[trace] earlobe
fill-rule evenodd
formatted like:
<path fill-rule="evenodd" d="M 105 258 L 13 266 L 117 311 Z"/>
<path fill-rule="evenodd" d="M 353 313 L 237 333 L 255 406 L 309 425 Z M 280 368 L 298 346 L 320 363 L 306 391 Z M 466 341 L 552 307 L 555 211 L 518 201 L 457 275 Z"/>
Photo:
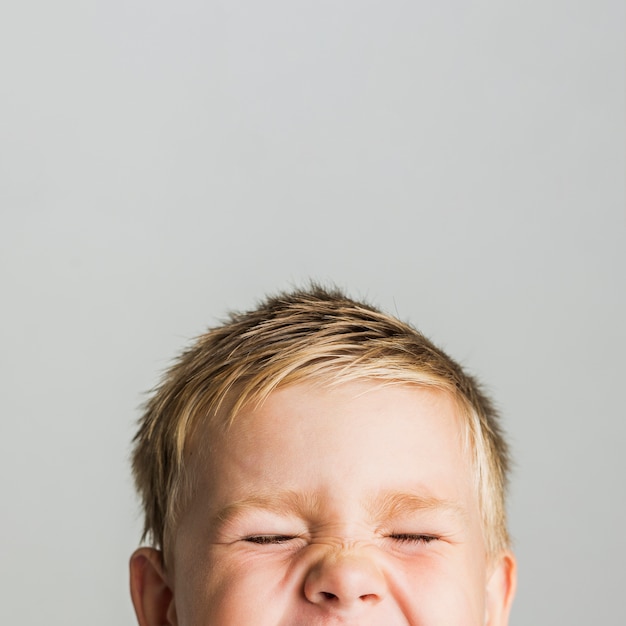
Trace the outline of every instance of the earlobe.
<path fill-rule="evenodd" d="M 515 557 L 510 551 L 506 551 L 494 560 L 490 576 L 487 582 L 486 597 L 486 609 L 485 626 L 508 626 L 509 615 L 516 589 L 517 575 L 517 567 Z"/>
<path fill-rule="evenodd" d="M 131 595 L 138 621 L 140 626 L 176 626 L 177 622 L 175 612 L 173 591 L 167 581 L 163 564 L 161 552 L 155 549 L 144 547 L 135 551 L 130 560 L 130 581 Z"/>

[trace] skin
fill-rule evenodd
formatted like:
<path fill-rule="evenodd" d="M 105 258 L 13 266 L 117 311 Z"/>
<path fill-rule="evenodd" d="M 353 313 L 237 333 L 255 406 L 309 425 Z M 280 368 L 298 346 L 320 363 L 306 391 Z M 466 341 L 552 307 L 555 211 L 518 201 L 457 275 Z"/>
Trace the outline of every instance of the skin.
<path fill-rule="evenodd" d="M 204 440 L 211 453 L 196 455 L 197 490 L 176 531 L 166 569 L 157 550 L 141 548 L 131 558 L 131 591 L 140 626 L 456 626 L 506 626 L 515 585 L 515 560 L 509 552 L 487 558 L 477 496 L 469 463 L 461 447 L 458 410 L 449 395 L 408 385 L 386 386 L 368 380 L 324 389 L 303 383 L 274 391 L 261 407 L 244 410 L 227 433 Z"/>

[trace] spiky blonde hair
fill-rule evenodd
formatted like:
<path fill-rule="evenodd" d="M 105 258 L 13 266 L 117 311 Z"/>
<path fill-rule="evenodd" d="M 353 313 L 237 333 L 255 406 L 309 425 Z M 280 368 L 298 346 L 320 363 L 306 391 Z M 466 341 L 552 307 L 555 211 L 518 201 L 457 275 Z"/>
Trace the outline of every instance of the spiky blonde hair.
<path fill-rule="evenodd" d="M 177 522 L 177 518 L 193 490 L 193 478 L 185 461 L 194 430 L 201 424 L 226 425 L 236 419 L 241 408 L 252 402 L 261 403 L 274 389 L 303 381 L 315 381 L 330 385 L 356 380 L 371 379 L 389 383 L 404 383 L 442 390 L 456 399 L 464 422 L 463 438 L 470 454 L 481 511 L 487 551 L 494 555 L 509 545 L 505 507 L 505 495 L 509 462 L 508 448 L 502 434 L 494 407 L 475 379 L 413 327 L 366 304 L 351 299 L 338 290 L 314 285 L 308 289 L 284 293 L 268 298 L 253 310 L 243 313 L 232 313 L 226 322 L 201 336 L 184 352 L 167 372 L 146 404 L 134 442 L 132 465 L 136 486 L 142 500 L 145 518 L 143 538 L 164 551 Z"/>

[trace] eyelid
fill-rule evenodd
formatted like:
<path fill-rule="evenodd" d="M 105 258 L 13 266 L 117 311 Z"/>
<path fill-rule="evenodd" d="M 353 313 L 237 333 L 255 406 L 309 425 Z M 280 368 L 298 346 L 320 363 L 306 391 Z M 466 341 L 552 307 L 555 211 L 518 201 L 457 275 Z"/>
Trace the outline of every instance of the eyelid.
<path fill-rule="evenodd" d="M 250 506 L 236 506 L 232 505 L 229 511 L 221 513 L 214 518 L 213 529 L 215 536 L 229 542 L 244 542 L 260 544 L 284 543 L 288 540 L 304 536 L 306 528 L 303 520 L 290 513 L 279 514 L 272 510 L 257 508 Z"/>

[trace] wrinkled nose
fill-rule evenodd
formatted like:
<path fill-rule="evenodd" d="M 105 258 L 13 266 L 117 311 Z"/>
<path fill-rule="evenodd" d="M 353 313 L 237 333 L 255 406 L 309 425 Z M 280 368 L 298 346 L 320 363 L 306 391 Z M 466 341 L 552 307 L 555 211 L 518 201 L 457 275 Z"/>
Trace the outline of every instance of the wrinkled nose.
<path fill-rule="evenodd" d="M 345 609 L 369 606 L 376 604 L 382 600 L 386 592 L 386 582 L 384 576 L 375 563 L 364 555 L 348 554 L 341 553 L 327 556 L 315 564 L 309 571 L 305 580 L 304 593 L 308 601 L 325 608 Z"/>

